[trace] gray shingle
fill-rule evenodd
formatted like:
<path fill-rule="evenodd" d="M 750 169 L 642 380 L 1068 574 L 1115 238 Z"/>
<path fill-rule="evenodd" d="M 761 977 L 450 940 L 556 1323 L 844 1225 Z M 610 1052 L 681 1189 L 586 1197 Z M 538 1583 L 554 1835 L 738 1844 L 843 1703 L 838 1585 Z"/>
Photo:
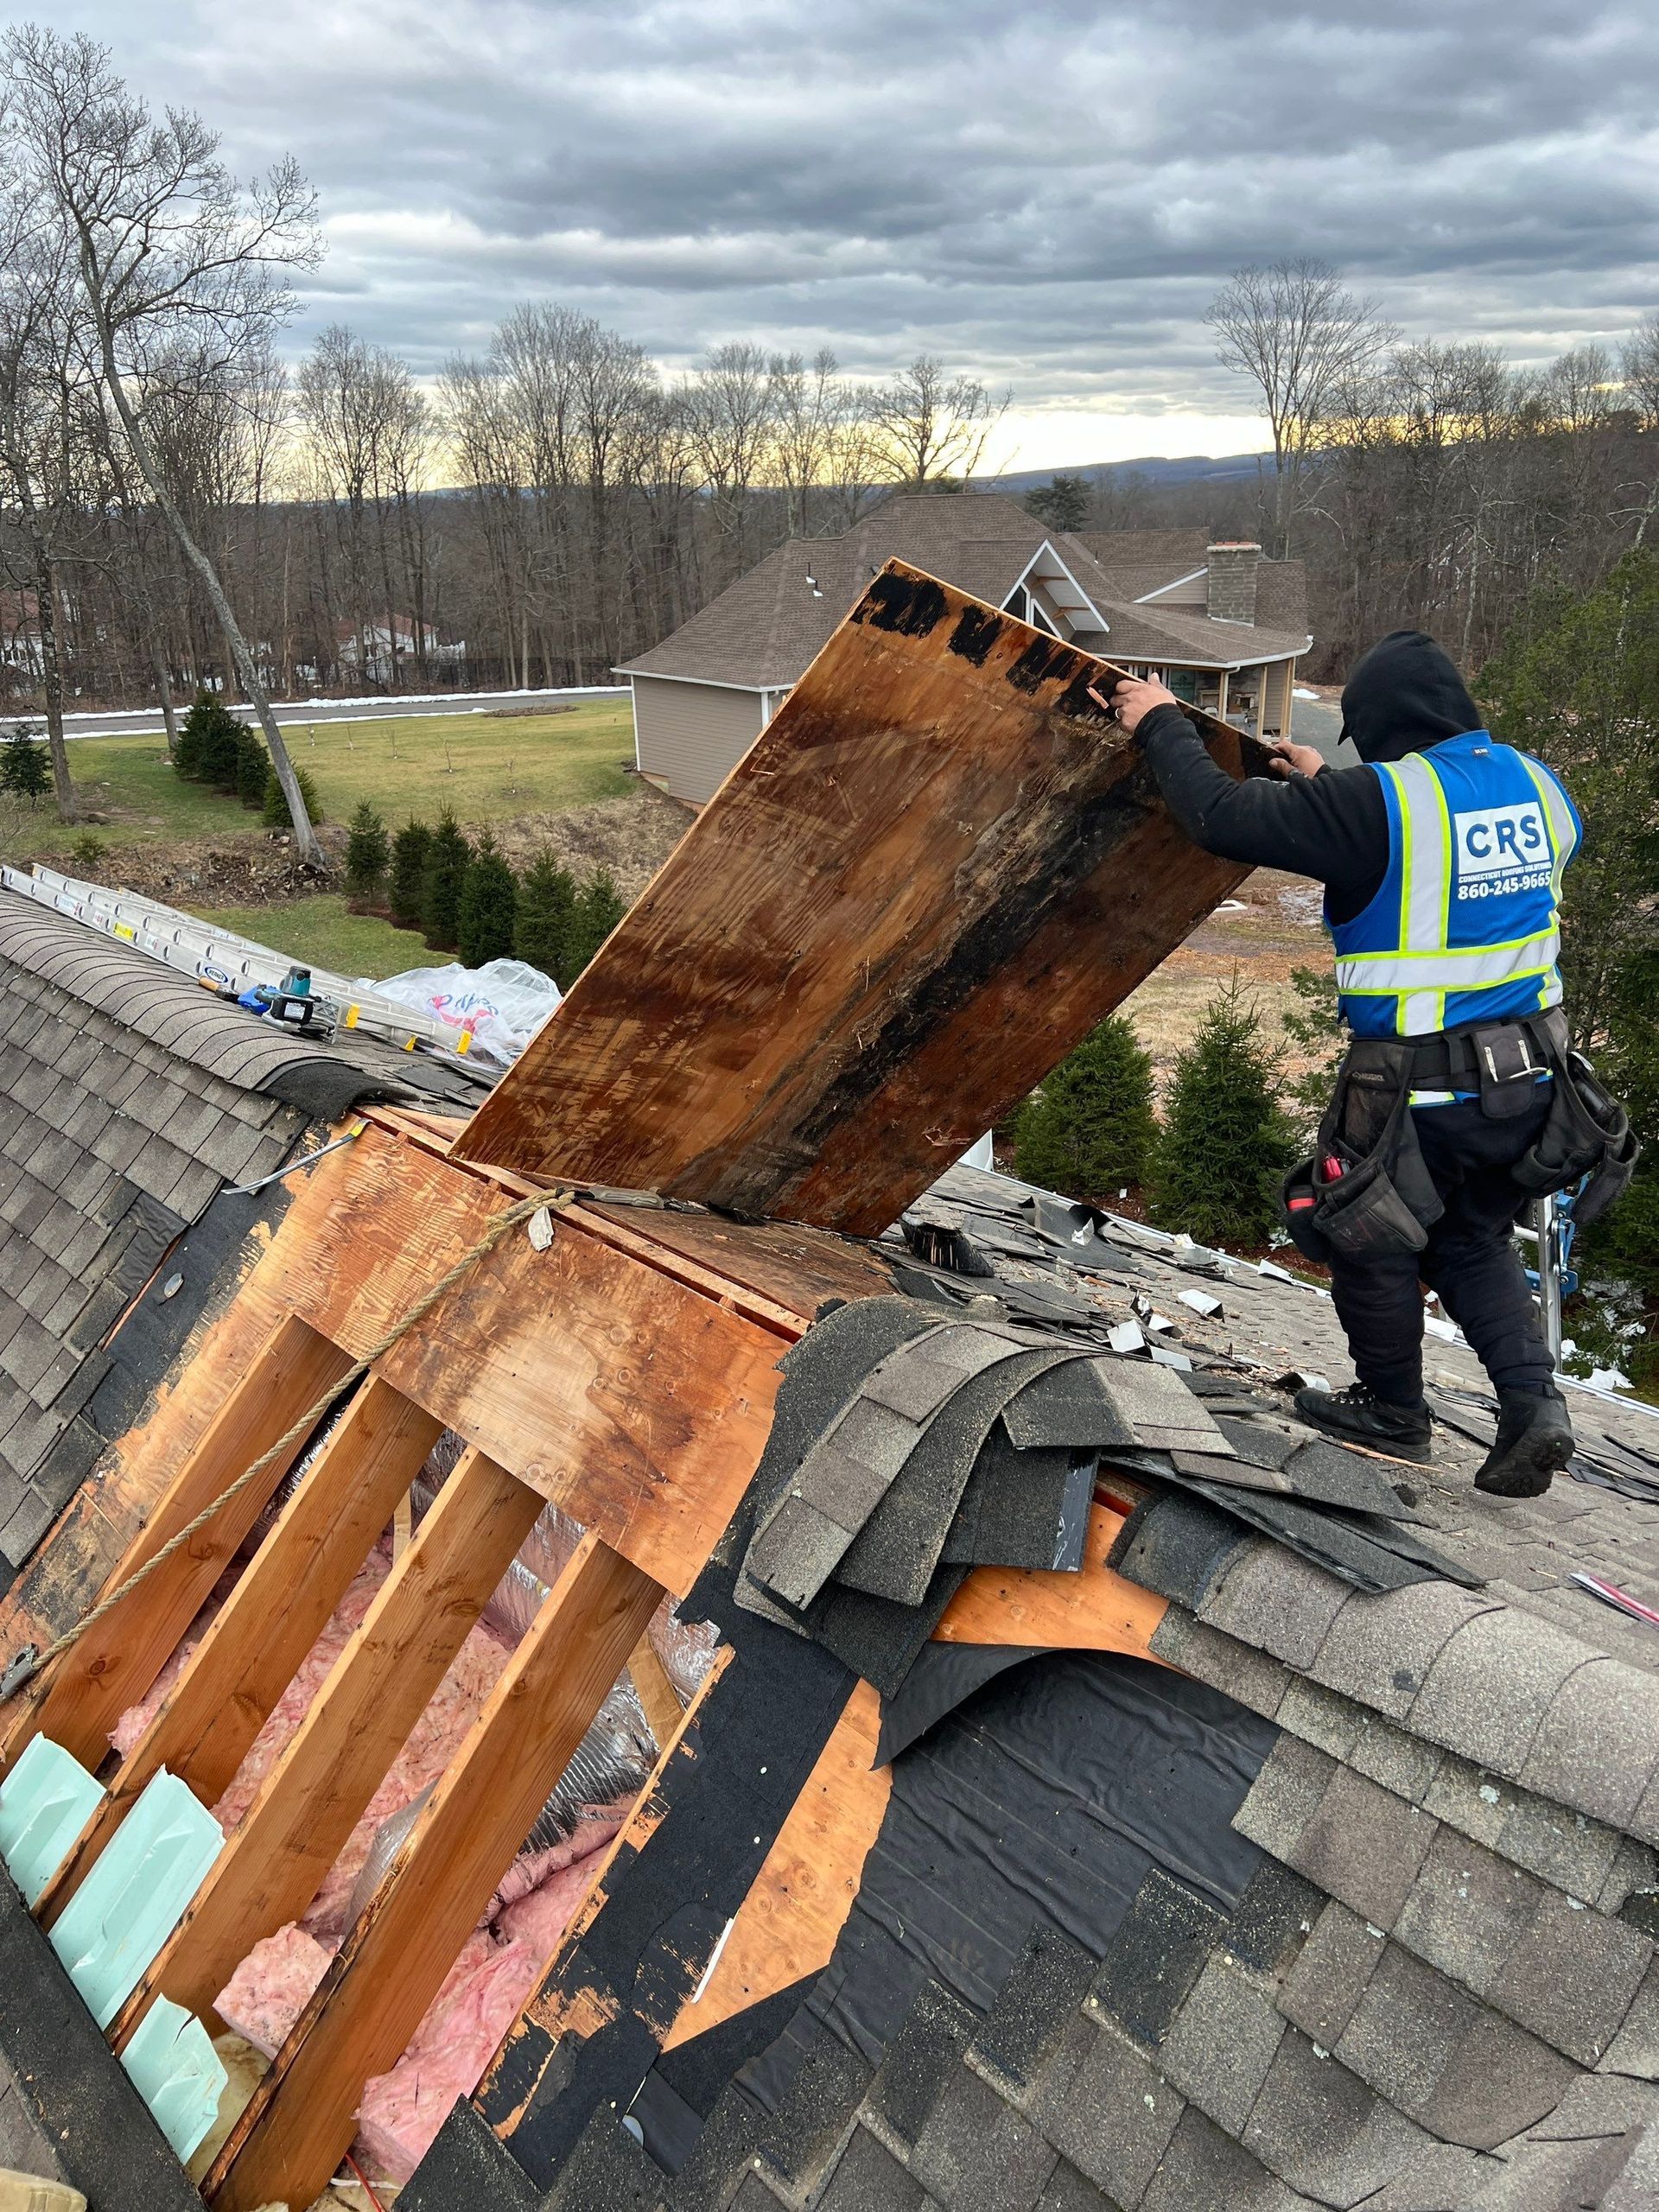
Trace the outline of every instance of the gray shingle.
<path fill-rule="evenodd" d="M 855 2126 L 819 2204 L 820 2212 L 923 2212 L 923 2190 L 868 2129 Z"/>
<path fill-rule="evenodd" d="M 889 2044 L 864 2103 L 880 2128 L 906 2146 L 912 2144 L 947 2081 L 954 2077 L 979 2018 L 957 1999 L 931 1982 L 925 1984 Z"/>
<path fill-rule="evenodd" d="M 1454 1754 L 1446 1754 L 1439 1763 L 1424 1798 L 1425 1809 L 1476 1841 L 1495 1848 L 1516 1800 L 1516 1785 Z"/>
<path fill-rule="evenodd" d="M 1287 1864 L 1292 1865 L 1305 1831 L 1316 1813 L 1337 1765 L 1334 1760 L 1294 1737 L 1281 1733 L 1232 1821 L 1233 1827 Z"/>
<path fill-rule="evenodd" d="M 1029 1941 L 969 2048 L 968 2061 L 990 2080 L 1000 2094 L 1020 2107 L 1027 2101 L 1069 2022 L 1077 2017 L 1099 1961 L 1052 1929 L 1042 1929 Z"/>
<path fill-rule="evenodd" d="M 1442 2075 L 1434 2093 L 1422 2107 L 1421 2118 L 1432 2133 L 1477 2150 L 1489 2150 L 1555 2107 L 1575 2077 L 1575 2069 L 1557 2051 L 1490 2010 L 1483 2009 Z"/>
<path fill-rule="evenodd" d="M 1427 1744 L 1375 1713 L 1369 1713 L 1357 1734 L 1345 1762 L 1395 1795 L 1416 1804 L 1423 1802 L 1443 1755 L 1438 1747 Z"/>
<path fill-rule="evenodd" d="M 1395 1943 L 1388 1943 L 1334 2050 L 1336 2056 L 1402 2111 L 1421 2119 L 1439 2089 L 1442 2077 L 1481 2016 L 1478 2000 Z"/>
<path fill-rule="evenodd" d="M 0 1553 L 15 1566 L 21 1567 L 29 1558 L 55 1518 L 55 1510 L 41 1494 L 31 1489 L 0 1529 Z"/>
<path fill-rule="evenodd" d="M 1516 1607 L 1506 1607 L 1473 1618 L 1449 1639 L 1431 1667 L 1408 1716 L 1412 1729 L 1447 1748 L 1510 1776 L 1519 1776 L 1547 1711 L 1569 1677 L 1594 1656 L 1588 1645 Z"/>
<path fill-rule="evenodd" d="M 1300 1675 L 1292 1677 L 1275 1717 L 1280 1726 L 1341 1761 L 1348 1762 L 1366 1717 L 1364 1709 Z"/>
<path fill-rule="evenodd" d="M 1236 2141 L 1209 2122 L 1199 2112 L 1187 2110 L 1142 2200 L 1143 2212 L 1297 2212 L 1308 2203 L 1270 2173 Z"/>
<path fill-rule="evenodd" d="M 1545 1887 L 1532 1921 L 1492 1981 L 1488 1995 L 1506 2014 L 1588 2067 L 1597 2065 L 1630 2009 L 1653 1956 L 1652 1942 L 1630 1926 Z"/>
<path fill-rule="evenodd" d="M 1173 2021 L 1160 2053 L 1162 2069 L 1189 2100 L 1231 2135 L 1238 2134 L 1261 2088 L 1286 2027 L 1268 1996 L 1241 1967 L 1221 1955 L 1212 1955 Z"/>
<path fill-rule="evenodd" d="M 1125 2207 L 1138 2205 L 1185 2108 L 1184 2098 L 1141 2052 L 1109 2028 L 1090 2029 L 1080 2022 L 1073 2037 L 1068 2037 L 1069 2069 L 1056 2067 L 1065 2091 L 1040 2107 L 1042 2128 L 1050 2141 L 1080 2170 Z"/>
<path fill-rule="evenodd" d="M 965 2067 L 959 2067 L 917 2139 L 909 2171 L 949 2212 L 1030 2212 L 1055 2164 L 1055 2149 L 1031 2123 L 1001 2100 L 987 2082 Z"/>
<path fill-rule="evenodd" d="M 1295 1669 L 1311 1669 L 1327 1629 L 1351 1591 L 1349 1586 L 1265 1538 L 1243 1548 L 1231 1560 L 1218 1586 L 1198 1609 L 1200 1617 L 1214 1626 L 1268 1651 Z"/>
<path fill-rule="evenodd" d="M 1598 1900 L 1617 1859 L 1621 1839 L 1618 1831 L 1528 1790 L 1516 1790 L 1499 1832 L 1497 1847 L 1501 1854 L 1537 1873 L 1559 1888 L 1592 1902 Z"/>
<path fill-rule="evenodd" d="M 1426 1860 L 1395 1925 L 1395 1937 L 1416 1955 L 1476 1993 L 1484 1997 L 1500 1976 L 1511 1956 L 1525 1941 L 1543 1898 L 1543 1886 L 1536 1878 L 1444 1824 L 1435 1835 Z"/>
<path fill-rule="evenodd" d="M 1145 1878 L 1107 1948 L 1089 2005 L 1103 2006 L 1106 2013 L 1143 2043 L 1154 2044 L 1161 2039 L 1179 2004 L 1198 1976 L 1211 1949 L 1224 1938 L 1225 1918 L 1198 1894 L 1154 1865 Z"/>
<path fill-rule="evenodd" d="M 1289 1971 L 1327 1902 L 1315 1886 L 1269 1856 L 1262 1857 L 1229 1923 L 1226 1934 L 1227 1952 L 1269 1981 L 1276 1983 Z"/>
<path fill-rule="evenodd" d="M 1428 2139 L 1416 2125 L 1395 2110 L 1333 2057 L 1320 2055 L 1307 2037 L 1288 2029 L 1242 2139 L 1261 2160 L 1294 2188 L 1333 2205 L 1348 2207 L 1373 2194 L 1421 2153 Z"/>
<path fill-rule="evenodd" d="M 1433 1841 L 1436 1824 L 1423 1812 L 1349 1769 L 1338 1768 L 1288 1860 L 1293 1867 L 1376 1925 L 1391 1929 Z"/>
<path fill-rule="evenodd" d="M 1386 1938 L 1348 1908 L 1334 1901 L 1328 1904 L 1291 1969 L 1277 1998 L 1279 2011 L 1320 2047 L 1333 2049 L 1352 2017 L 1382 1959 Z"/>
<path fill-rule="evenodd" d="M 1200 1620 L 1185 1608 L 1172 1602 L 1150 1641 L 1151 1650 L 1167 1663 L 1219 1689 L 1266 1718 L 1272 1719 L 1292 1676 L 1282 1662 Z"/>
<path fill-rule="evenodd" d="M 1429 1581 L 1380 1596 L 1352 1592 L 1332 1621 L 1311 1669 L 1314 1679 L 1398 1720 L 1406 1718 L 1430 1668 L 1452 1635 L 1478 1615 L 1495 1610 L 1496 1601 L 1445 1581 Z"/>
<path fill-rule="evenodd" d="M 1599 2065 L 1603 2071 L 1635 2076 L 1649 2081 L 1659 2081 L 1659 1965 L 1651 1965 L 1622 2024 Z"/>

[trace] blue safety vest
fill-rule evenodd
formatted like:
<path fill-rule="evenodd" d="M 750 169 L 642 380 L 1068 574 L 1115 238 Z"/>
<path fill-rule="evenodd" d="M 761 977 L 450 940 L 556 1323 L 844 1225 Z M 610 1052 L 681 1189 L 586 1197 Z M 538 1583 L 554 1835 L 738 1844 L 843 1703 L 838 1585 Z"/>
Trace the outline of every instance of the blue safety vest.
<path fill-rule="evenodd" d="M 1538 1012 L 1560 1002 L 1559 905 L 1562 872 L 1580 842 L 1582 825 L 1564 786 L 1545 765 L 1476 730 L 1388 764 L 1369 764 L 1382 786 L 1389 827 L 1389 867 L 1378 893 L 1356 918 L 1338 924 L 1325 918 L 1334 941 L 1340 1010 L 1352 1033 L 1364 1037 L 1415 1036 Z"/>

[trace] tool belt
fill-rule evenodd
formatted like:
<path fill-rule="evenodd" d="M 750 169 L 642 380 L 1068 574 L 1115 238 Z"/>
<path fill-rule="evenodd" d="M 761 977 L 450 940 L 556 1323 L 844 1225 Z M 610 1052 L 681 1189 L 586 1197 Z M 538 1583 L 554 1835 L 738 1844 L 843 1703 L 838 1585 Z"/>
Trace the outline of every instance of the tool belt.
<path fill-rule="evenodd" d="M 1602 1085 L 1587 1059 L 1571 1048 L 1565 1017 L 1555 1007 L 1541 1014 L 1416 1038 L 1356 1038 L 1344 1058 L 1311 1157 L 1291 1169 L 1281 1186 L 1281 1216 L 1297 1248 L 1310 1258 L 1412 1254 L 1422 1249 L 1444 1207 L 1422 1156 L 1409 1106 L 1414 1090 L 1451 1090 L 1478 1096 L 1484 1118 L 1518 1119 L 1535 1107 L 1541 1077 L 1552 1079 L 1548 1116 L 1537 1140 L 1510 1171 L 1522 1198 L 1548 1196 L 1590 1178 L 1574 1204 L 1574 1219 L 1586 1227 L 1607 1210 L 1630 1181 L 1640 1149 L 1624 1109 Z"/>

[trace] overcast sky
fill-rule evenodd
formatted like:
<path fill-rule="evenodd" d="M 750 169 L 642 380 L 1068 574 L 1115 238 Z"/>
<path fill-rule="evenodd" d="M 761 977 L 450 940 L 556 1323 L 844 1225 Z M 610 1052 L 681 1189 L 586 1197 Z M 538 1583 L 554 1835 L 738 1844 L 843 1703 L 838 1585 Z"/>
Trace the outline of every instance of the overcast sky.
<path fill-rule="evenodd" d="M 1302 251 L 1329 256 L 1414 334 L 1494 339 L 1519 361 L 1621 333 L 1659 301 L 1659 42 L 1650 7 L 1522 0 L 1330 0 L 1310 12 L 1273 0 L 1050 0 L 1037 8 L 944 0 L 58 0 L 42 16 L 107 41 L 136 89 L 203 111 L 242 169 L 293 151 L 319 189 L 330 248 L 292 342 L 338 318 L 431 372 L 451 350 L 477 347 L 514 302 L 554 297 L 620 327 L 672 369 L 728 337 L 808 352 L 828 343 L 851 369 L 877 373 L 925 348 L 1015 394 L 1006 464 L 1046 467 L 1147 454 L 1240 451 L 1262 442 L 1248 389 L 1215 365 L 1202 311 L 1232 267 Z"/>

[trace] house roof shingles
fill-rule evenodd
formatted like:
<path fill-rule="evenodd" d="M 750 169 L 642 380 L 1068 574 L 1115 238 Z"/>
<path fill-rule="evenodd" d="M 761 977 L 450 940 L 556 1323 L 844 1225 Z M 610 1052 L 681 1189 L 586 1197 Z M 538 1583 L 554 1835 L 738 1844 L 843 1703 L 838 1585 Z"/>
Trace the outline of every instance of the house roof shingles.
<path fill-rule="evenodd" d="M 1111 626 L 1099 649 L 1109 658 L 1214 666 L 1292 657 L 1306 650 L 1305 583 L 1298 563 L 1262 563 L 1256 626 L 1216 622 L 1192 609 L 1143 608 L 1102 558 L 1133 560 L 1135 574 L 1168 582 L 1203 564 L 1205 532 L 1152 532 L 1096 537 L 1051 532 L 1017 502 L 998 494 L 894 494 L 838 537 L 790 540 L 659 644 L 627 664 L 622 672 L 760 689 L 784 689 L 795 683 L 874 573 L 891 557 L 902 558 L 993 604 L 1001 604 L 1039 548 L 1048 543 Z"/>
<path fill-rule="evenodd" d="M 995 1754 L 1007 1675 L 901 1758 L 971 1776 L 971 1814 L 931 1828 L 919 1862 L 897 1825 L 899 1778 L 864 1883 L 931 1882 L 944 1916 L 930 1933 L 882 1904 L 855 1917 L 789 2031 L 725 2089 L 679 2174 L 665 2173 L 604 2113 L 540 2202 L 550 2212 L 611 2200 L 686 2212 L 705 2203 L 919 2212 L 1543 2212 L 1659 2202 L 1659 1637 L 1573 1583 L 1584 1566 L 1659 1601 L 1659 1427 L 1639 1408 L 1575 1393 L 1580 1460 L 1541 1500 L 1496 1505 L 1471 1487 L 1491 1421 L 1474 1357 L 1461 1343 L 1433 1344 L 1437 1464 L 1411 1474 L 1426 1534 L 1478 1586 L 1433 1580 L 1377 1596 L 1236 1527 L 1221 1541 L 1189 1498 L 1165 1496 L 1115 1554 L 1119 1571 L 1171 1599 L 1153 1652 L 1275 1732 L 1230 1821 L 1256 1859 L 1242 1894 L 1222 1896 L 1194 1873 L 1193 1836 L 1175 1820 L 1158 1842 L 1149 1799 L 1114 1797 L 1118 1757 L 1055 1760 L 1097 1820 L 1089 1878 L 1096 1879 L 1131 1833 L 1155 1861 L 1110 1939 L 1083 1941 L 1076 1898 L 1038 1868 L 1054 1817 L 1026 1758 Z M 1236 1263 L 1222 1268 L 1223 1315 L 1195 1321 L 1174 1303 L 1192 1262 L 1131 1225 L 1108 1225 L 1082 1274 L 1113 1320 L 1140 1294 L 1176 1313 L 1187 1356 L 1258 1393 L 1266 1376 L 1328 1367 L 1342 1355 L 1329 1299 Z M 841 1995 L 883 1941 L 907 1951 L 922 1973 L 909 2012 L 872 2049 L 869 2011 Z M 983 1928 L 959 1853 L 1001 1855 L 1033 1923 L 1023 1956 L 1018 1930 Z M 969 1229 L 1011 1220 L 1007 1188 L 957 1169 L 940 1188 Z M 1076 1669 L 1076 1654 L 1026 1662 L 1041 1711 L 1058 1711 L 1045 1669 Z M 988 2008 L 970 1989 L 989 1955 L 1005 1961 Z M 1034 1271 L 998 1255 L 1004 1285 Z M 811 2038 L 840 2038 L 838 2069 Z M 794 2084 L 775 2095 L 785 2048 Z"/>
<path fill-rule="evenodd" d="M 449 1071 L 357 1036 L 338 1046 L 314 1045 L 225 1004 L 137 950 L 10 892 L 0 891 L 0 1578 L 25 1560 L 125 1420 L 130 1400 L 111 1383 L 112 1334 L 185 1232 L 201 1222 L 226 1184 L 255 1180 L 283 1165 L 312 1120 L 329 1121 L 362 1097 L 417 1097 L 429 1106 L 457 1095 Z"/>

